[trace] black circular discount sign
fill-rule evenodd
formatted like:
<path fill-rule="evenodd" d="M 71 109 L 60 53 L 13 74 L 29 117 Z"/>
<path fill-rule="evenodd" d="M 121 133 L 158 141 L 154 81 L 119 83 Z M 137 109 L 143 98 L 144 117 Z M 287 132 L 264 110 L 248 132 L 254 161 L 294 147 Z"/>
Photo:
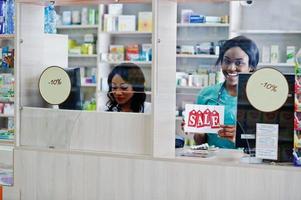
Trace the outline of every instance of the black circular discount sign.
<path fill-rule="evenodd" d="M 50 104 L 57 105 L 63 103 L 68 97 L 71 91 L 71 82 L 69 77 L 65 70 L 63 68 L 56 66 L 51 66 L 47 68 L 46 68 L 42 73 L 39 80 L 39 90 L 42 97 L 46 102 Z"/>
<path fill-rule="evenodd" d="M 264 112 L 271 112 L 277 110 L 284 105 L 288 97 L 289 89 L 288 83 L 286 79 L 282 73 L 277 70 L 273 68 L 262 68 L 253 73 L 250 77 L 247 83 L 246 87 L 246 91 L 247 97 L 251 105 L 257 109 Z"/>

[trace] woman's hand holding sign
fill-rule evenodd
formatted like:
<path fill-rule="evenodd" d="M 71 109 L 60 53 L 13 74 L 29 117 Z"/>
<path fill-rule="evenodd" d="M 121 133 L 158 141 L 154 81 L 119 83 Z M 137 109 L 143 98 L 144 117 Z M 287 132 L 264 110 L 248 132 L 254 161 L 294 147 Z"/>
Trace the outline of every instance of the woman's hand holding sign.
<path fill-rule="evenodd" d="M 218 135 L 221 137 L 231 140 L 233 142 L 235 142 L 236 126 L 232 125 L 220 125 L 221 129 L 218 131 Z"/>
<path fill-rule="evenodd" d="M 194 139 L 197 144 L 202 144 L 207 142 L 205 133 L 209 132 L 213 132 L 217 133 L 220 137 L 225 138 L 233 142 L 235 141 L 236 126 L 232 125 L 223 125 L 224 121 L 222 115 L 223 117 L 224 108 L 220 106 L 200 105 L 190 105 L 186 105 L 187 117 L 185 117 L 186 120 L 183 120 L 181 124 L 183 130 L 195 133 L 194 134 Z M 187 119 L 188 123 L 186 123 Z"/>
<path fill-rule="evenodd" d="M 185 108 L 187 115 L 181 124 L 183 130 L 194 133 L 194 139 L 197 144 L 201 144 L 206 142 L 206 135 L 203 133 L 217 133 L 221 137 L 231 140 L 233 143 L 235 139 L 236 126 L 232 125 L 223 125 L 224 121 L 224 107 L 222 106 L 200 105 L 192 104 L 187 104 Z"/>

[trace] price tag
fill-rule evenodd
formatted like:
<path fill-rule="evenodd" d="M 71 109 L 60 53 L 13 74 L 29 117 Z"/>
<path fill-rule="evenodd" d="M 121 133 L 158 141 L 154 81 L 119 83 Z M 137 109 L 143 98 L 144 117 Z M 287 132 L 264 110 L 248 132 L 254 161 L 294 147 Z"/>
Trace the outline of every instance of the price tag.
<path fill-rule="evenodd" d="M 251 105 L 257 109 L 264 112 L 270 112 L 280 109 L 286 101 L 288 96 L 289 88 L 288 83 L 286 79 L 282 73 L 275 69 L 271 68 L 262 68 L 253 73 L 250 77 L 247 83 L 246 87 L 246 91 L 247 97 Z"/>
<path fill-rule="evenodd" d="M 63 103 L 68 97 L 71 91 L 71 83 L 70 79 L 68 75 L 63 68 L 55 66 L 51 66 L 44 70 L 41 75 L 39 81 L 39 87 L 40 93 L 43 98 L 46 102 L 50 104 L 57 105 Z"/>

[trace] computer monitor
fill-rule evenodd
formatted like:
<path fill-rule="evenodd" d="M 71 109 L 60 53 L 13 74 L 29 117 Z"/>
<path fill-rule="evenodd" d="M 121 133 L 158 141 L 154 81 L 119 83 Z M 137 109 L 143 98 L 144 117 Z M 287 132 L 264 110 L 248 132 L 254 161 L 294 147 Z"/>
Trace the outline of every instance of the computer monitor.
<path fill-rule="evenodd" d="M 245 149 L 248 153 L 255 153 L 256 135 L 256 123 L 279 124 L 278 147 L 278 157 L 277 161 L 282 162 L 292 161 L 293 138 L 294 128 L 294 88 L 295 78 L 294 74 L 284 74 L 289 86 L 289 94 L 287 99 L 283 106 L 277 110 L 272 112 L 263 112 L 253 107 L 248 100 L 246 93 L 246 88 L 247 82 L 251 74 L 239 74 L 238 90 L 237 111 L 237 118 L 236 141 L 235 141 L 237 149 L 240 147 Z"/>
<path fill-rule="evenodd" d="M 64 68 L 70 78 L 71 84 L 71 90 L 70 94 L 66 100 L 62 103 L 59 106 L 60 109 L 80 110 L 82 109 L 81 87 L 80 68 Z"/>

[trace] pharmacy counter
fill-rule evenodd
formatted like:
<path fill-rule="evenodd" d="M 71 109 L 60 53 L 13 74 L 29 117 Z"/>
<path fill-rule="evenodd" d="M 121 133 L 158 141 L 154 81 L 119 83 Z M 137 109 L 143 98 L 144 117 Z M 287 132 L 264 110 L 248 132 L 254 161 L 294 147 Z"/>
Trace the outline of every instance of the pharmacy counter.
<path fill-rule="evenodd" d="M 187 157 L 165 158 L 154 158 L 150 156 L 131 155 L 105 152 L 69 151 L 56 149 L 30 148 L 20 147 L 15 150 L 15 167 L 16 183 L 22 192 L 22 199 L 34 200 L 61 199 L 96 199 L 151 200 L 156 199 L 161 200 L 205 199 L 209 200 L 221 199 L 225 200 L 246 199 L 256 199 L 291 200 L 300 199 L 299 185 L 301 178 L 301 168 L 290 166 L 278 166 L 278 164 L 241 164 L 236 154 L 231 157 L 215 156 L 208 158 L 191 158 Z"/>

